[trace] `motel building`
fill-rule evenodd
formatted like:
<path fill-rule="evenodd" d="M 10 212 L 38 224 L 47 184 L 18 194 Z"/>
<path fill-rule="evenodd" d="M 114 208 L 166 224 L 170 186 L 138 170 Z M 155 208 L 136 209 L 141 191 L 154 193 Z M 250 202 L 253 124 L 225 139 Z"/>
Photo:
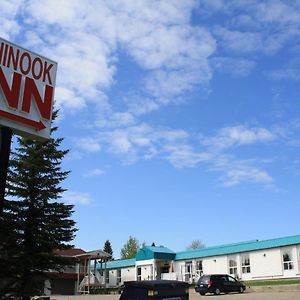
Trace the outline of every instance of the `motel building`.
<path fill-rule="evenodd" d="M 191 283 L 195 282 L 203 274 L 228 274 L 246 281 L 255 280 L 270 280 L 300 277 L 300 235 L 266 240 L 257 240 L 217 246 L 179 252 L 176 253 L 166 247 L 146 246 L 139 250 L 135 258 L 123 260 L 106 261 L 105 263 L 90 263 L 91 267 L 89 272 L 90 276 L 87 275 L 77 283 L 78 288 L 76 293 L 81 293 L 89 282 L 89 288 L 97 287 L 117 287 L 121 285 L 126 281 L 137 280 L 146 280 L 165 279 L 185 281 Z"/>
<path fill-rule="evenodd" d="M 118 288 L 126 281 L 154 280 L 159 279 L 184 281 L 190 283 L 196 282 L 202 274 L 229 274 L 245 281 L 258 280 L 268 280 L 300 278 L 300 235 L 266 240 L 257 240 L 184 251 L 175 253 L 167 247 L 145 246 L 139 250 L 135 258 L 122 260 L 110 260 L 110 255 L 100 250 L 86 252 L 80 249 L 67 250 L 63 255 L 73 257 L 78 261 L 75 267 L 63 270 L 59 274 L 51 273 L 52 277 L 45 286 L 45 294 L 89 294 L 93 289 L 112 288 Z"/>

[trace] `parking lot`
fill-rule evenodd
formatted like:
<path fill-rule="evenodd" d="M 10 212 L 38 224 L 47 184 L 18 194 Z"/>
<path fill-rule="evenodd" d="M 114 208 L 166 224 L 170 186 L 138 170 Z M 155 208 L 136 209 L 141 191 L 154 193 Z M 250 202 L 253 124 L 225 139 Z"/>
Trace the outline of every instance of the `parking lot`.
<path fill-rule="evenodd" d="M 247 292 L 243 294 L 233 294 L 221 295 L 217 296 L 208 294 L 204 296 L 201 296 L 191 290 L 189 300 L 212 300 L 216 299 L 221 300 L 295 300 L 300 299 L 300 291 L 296 292 L 287 291 L 283 292 Z M 89 296 L 52 296 L 50 300 L 119 300 L 119 295 L 91 295 Z"/>
<path fill-rule="evenodd" d="M 233 294 L 221 295 L 217 296 L 208 294 L 204 296 L 200 296 L 199 294 L 194 293 L 190 293 L 190 300 L 211 300 L 215 299 L 222 300 L 222 299 L 226 300 L 293 300 L 300 299 L 300 292 L 250 292 L 252 293 L 237 294 Z"/>

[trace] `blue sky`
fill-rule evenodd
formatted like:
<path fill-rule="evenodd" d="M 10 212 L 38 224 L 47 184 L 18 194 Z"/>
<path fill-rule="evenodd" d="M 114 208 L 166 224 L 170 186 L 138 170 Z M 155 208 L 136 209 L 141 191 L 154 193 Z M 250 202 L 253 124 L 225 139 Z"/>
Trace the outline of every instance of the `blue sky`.
<path fill-rule="evenodd" d="M 75 242 L 76 246 L 88 250 L 102 248 L 106 239 L 110 239 L 116 258 L 130 234 L 145 242 L 168 246 L 175 251 L 182 250 L 194 239 L 199 239 L 210 245 L 299 234 L 300 128 L 299 89 L 300 73 L 300 1 L 235 1 L 149 0 L 133 1 L 27 0 L 1 0 L 0 36 L 59 62 L 55 98 L 61 113 L 58 121 L 59 135 L 65 138 L 64 147 L 72 150 L 64 162 L 64 168 L 73 171 L 64 184 L 68 191 L 63 196 L 63 201 L 75 204 L 75 218 L 79 229 Z"/>

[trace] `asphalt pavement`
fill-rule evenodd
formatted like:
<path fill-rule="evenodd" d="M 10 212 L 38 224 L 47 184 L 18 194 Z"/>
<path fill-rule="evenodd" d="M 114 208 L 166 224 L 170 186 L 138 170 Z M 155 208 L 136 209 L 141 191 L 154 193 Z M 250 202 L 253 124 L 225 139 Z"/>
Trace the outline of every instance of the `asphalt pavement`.
<path fill-rule="evenodd" d="M 204 296 L 194 293 L 190 293 L 190 295 L 189 299 L 192 300 L 212 300 L 216 299 L 221 300 L 300 300 L 300 292 L 246 292 L 242 294 L 233 294 L 235 293 L 228 294 L 222 294 L 218 296 L 208 294 Z"/>
<path fill-rule="evenodd" d="M 222 300 L 300 300 L 300 291 L 269 292 L 246 292 L 242 294 L 222 294 L 218 296 L 208 294 L 204 296 L 202 296 L 192 290 L 190 293 L 189 300 L 215 300 L 213 299 Z M 119 300 L 120 295 L 91 295 L 89 296 L 51 296 L 51 300 Z"/>

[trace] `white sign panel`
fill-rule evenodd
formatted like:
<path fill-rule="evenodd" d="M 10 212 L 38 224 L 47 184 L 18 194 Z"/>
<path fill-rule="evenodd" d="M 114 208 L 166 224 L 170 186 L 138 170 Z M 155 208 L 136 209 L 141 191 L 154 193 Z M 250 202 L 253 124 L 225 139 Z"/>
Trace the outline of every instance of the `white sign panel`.
<path fill-rule="evenodd" d="M 1 38 L 0 39 L 0 126 L 4 126 L 12 128 L 14 132 L 20 135 L 38 139 L 48 139 L 50 136 L 50 131 L 55 85 L 57 67 L 57 63 L 13 44 Z"/>

